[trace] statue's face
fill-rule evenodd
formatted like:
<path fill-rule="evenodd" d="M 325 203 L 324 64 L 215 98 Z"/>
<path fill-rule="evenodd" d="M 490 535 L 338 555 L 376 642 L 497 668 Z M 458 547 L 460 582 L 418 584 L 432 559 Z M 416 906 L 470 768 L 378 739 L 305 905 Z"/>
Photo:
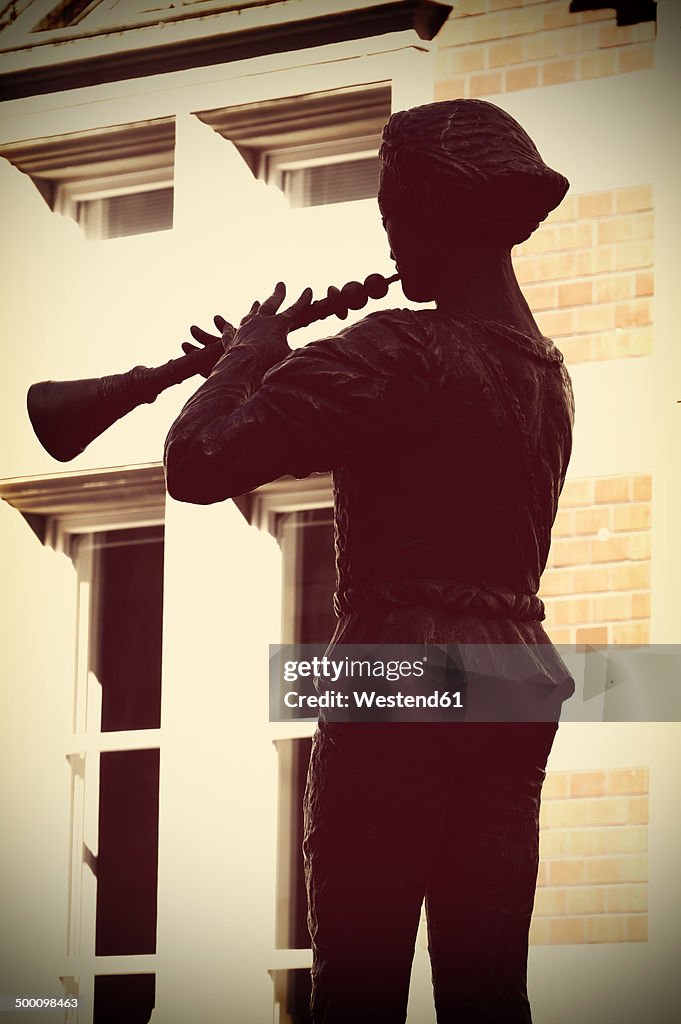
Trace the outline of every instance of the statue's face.
<path fill-rule="evenodd" d="M 382 171 L 378 200 L 383 222 L 391 249 L 391 258 L 395 261 L 397 270 L 400 275 L 403 291 L 406 297 L 416 302 L 428 302 L 436 297 L 435 279 L 439 260 L 437 256 L 437 245 L 430 224 L 430 219 L 423 208 L 416 201 L 412 203 L 395 188 L 390 173 Z"/>

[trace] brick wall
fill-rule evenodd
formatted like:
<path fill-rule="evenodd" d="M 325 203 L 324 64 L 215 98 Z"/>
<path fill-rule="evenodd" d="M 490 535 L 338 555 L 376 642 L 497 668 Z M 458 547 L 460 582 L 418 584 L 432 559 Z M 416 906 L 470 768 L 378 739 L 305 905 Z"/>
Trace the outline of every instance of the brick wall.
<path fill-rule="evenodd" d="M 647 941 L 648 768 L 632 768 L 603 771 L 548 772 L 544 786 L 541 812 L 540 865 L 530 942 L 541 944 Z"/>
<path fill-rule="evenodd" d="M 568 196 L 527 241 L 514 249 L 514 264 L 521 287 L 543 333 L 555 340 L 569 363 L 649 354 L 652 350 L 652 298 L 654 287 L 652 189 L 644 185 Z"/>
<path fill-rule="evenodd" d="M 517 90 L 595 78 L 652 68 L 654 63 L 655 22 L 617 27 L 613 8 L 579 13 L 569 13 L 570 0 L 459 0 L 438 38 L 436 99 L 485 96 Z"/>
<path fill-rule="evenodd" d="M 555 643 L 567 644 L 648 643 L 650 627 L 650 535 L 652 486 L 650 474 L 629 474 L 568 481 L 561 496 L 547 568 L 542 578 L 540 593 L 546 604 L 546 628 Z"/>

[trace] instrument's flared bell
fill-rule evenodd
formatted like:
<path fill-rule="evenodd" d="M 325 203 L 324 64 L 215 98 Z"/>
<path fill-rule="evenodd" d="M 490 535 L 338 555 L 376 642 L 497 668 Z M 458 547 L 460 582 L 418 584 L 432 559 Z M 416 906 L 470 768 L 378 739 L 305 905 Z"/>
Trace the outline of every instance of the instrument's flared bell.
<path fill-rule="evenodd" d="M 44 381 L 32 385 L 28 391 L 27 402 L 28 414 L 36 436 L 46 451 L 58 461 L 65 462 L 72 460 L 124 413 L 113 403 L 106 401 L 101 392 L 101 377 L 60 382 Z"/>

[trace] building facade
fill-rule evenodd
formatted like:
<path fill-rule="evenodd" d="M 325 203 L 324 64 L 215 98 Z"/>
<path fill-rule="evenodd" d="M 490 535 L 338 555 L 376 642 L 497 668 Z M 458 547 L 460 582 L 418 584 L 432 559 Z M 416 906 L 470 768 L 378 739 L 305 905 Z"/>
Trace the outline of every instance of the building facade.
<path fill-rule="evenodd" d="M 3 601 L 4 904 L 3 993 L 80 997 L 68 1021 L 127 1020 L 305 1021 L 310 957 L 300 863 L 300 805 L 312 725 L 268 723 L 267 644 L 283 640 L 325 641 L 332 625 L 333 551 L 329 477 L 276 481 L 235 502 L 198 508 L 166 500 L 160 462 L 164 433 L 197 380 L 179 385 L 117 423 L 64 468 L 42 451 L 26 418 L 25 393 L 34 381 L 92 378 L 178 356 L 190 323 L 208 327 L 215 312 L 235 321 L 281 278 L 292 296 L 391 269 L 375 200 L 377 139 L 391 110 L 456 96 L 488 98 L 519 118 L 548 162 L 572 181 L 567 199 L 514 255 L 518 276 L 541 329 L 562 348 L 574 382 L 577 407 L 575 447 L 541 590 L 553 641 L 581 645 L 678 642 L 680 543 L 678 290 L 676 281 L 678 135 L 675 131 L 679 21 L 674 0 L 611 5 L 563 0 L 463 0 L 459 3 L 281 0 L 271 3 L 14 1 L 0 11 L 0 173 L 7 256 L 3 282 L 4 448 L 0 470 L 3 560 L 8 566 Z M 678 724 L 612 722 L 561 725 L 544 789 L 540 877 L 531 936 L 530 987 L 537 1022 L 675 1020 L 678 997 L 673 951 L 678 931 L 680 837 L 673 826 Z M 410 1024 L 434 1021 L 424 937 L 419 939 L 410 1000 Z M 293 345 L 334 332 L 334 320 L 297 332 Z M 405 304 L 398 285 L 371 309 Z"/>

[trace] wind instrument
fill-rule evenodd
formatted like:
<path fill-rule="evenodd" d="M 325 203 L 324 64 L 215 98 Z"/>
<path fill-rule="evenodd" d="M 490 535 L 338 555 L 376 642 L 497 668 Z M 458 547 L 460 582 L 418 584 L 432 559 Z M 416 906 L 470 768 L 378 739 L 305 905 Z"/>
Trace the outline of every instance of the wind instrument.
<path fill-rule="evenodd" d="M 33 384 L 27 394 L 28 414 L 36 436 L 46 451 L 58 461 L 67 462 L 76 457 L 97 437 L 115 422 L 140 405 L 153 403 L 161 392 L 199 373 L 208 374 L 224 351 L 221 344 L 216 343 L 177 358 L 157 367 L 136 366 L 124 373 L 69 381 L 44 381 Z M 313 302 L 293 320 L 290 330 L 296 330 L 332 315 L 345 320 L 350 309 L 362 309 L 370 299 L 380 299 L 386 295 L 390 284 L 399 279 L 398 273 L 386 278 L 379 274 L 371 274 L 361 283 L 353 280 L 340 289 L 330 286 L 324 298 Z"/>

